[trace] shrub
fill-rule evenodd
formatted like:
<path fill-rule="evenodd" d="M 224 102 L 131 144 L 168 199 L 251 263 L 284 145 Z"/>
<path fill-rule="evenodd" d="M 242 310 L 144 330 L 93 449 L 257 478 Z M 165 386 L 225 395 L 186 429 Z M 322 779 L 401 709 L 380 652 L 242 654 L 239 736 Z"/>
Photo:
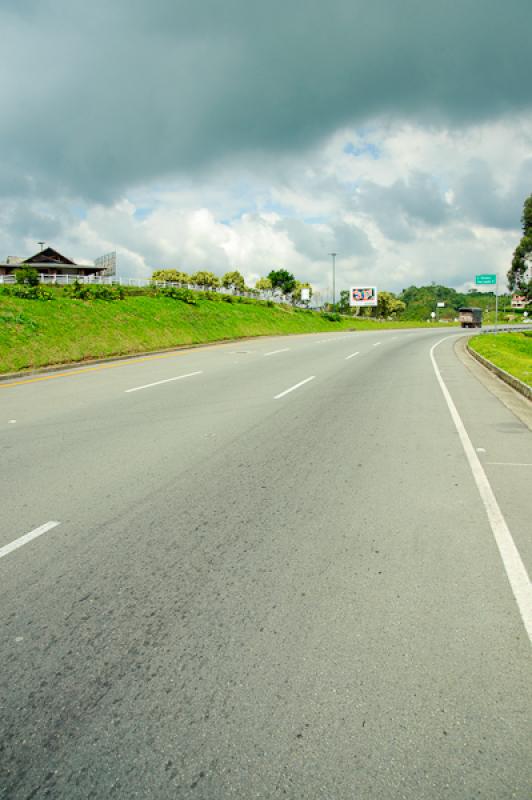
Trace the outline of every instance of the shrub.
<path fill-rule="evenodd" d="M 34 286 L 38 286 L 40 281 L 39 274 L 35 268 L 29 267 L 21 267 L 15 271 L 15 276 L 17 284 L 23 285 Z"/>
<path fill-rule="evenodd" d="M 77 299 L 85 300 L 90 299 L 91 292 L 89 286 L 84 284 L 79 283 L 77 280 L 72 284 L 67 285 L 64 289 L 64 294 L 72 298 Z"/>
<path fill-rule="evenodd" d="M 120 286 L 95 285 L 92 289 L 94 299 L 98 299 L 108 301 L 120 300 L 124 299 L 125 293 L 122 287 Z"/>
<path fill-rule="evenodd" d="M 85 300 L 92 300 L 97 299 L 107 301 L 123 300 L 125 296 L 125 292 L 122 286 L 115 287 L 104 285 L 92 285 L 82 284 L 77 281 L 65 287 L 64 291 L 65 295 L 74 299 Z"/>
<path fill-rule="evenodd" d="M 166 287 L 158 290 L 158 295 L 181 301 L 187 304 L 193 305 L 197 305 L 197 295 L 192 291 L 186 288 Z"/>
<path fill-rule="evenodd" d="M 332 322 L 340 322 L 341 320 L 341 316 L 339 313 L 335 312 L 322 312 L 321 317 L 328 320 Z"/>
<path fill-rule="evenodd" d="M 201 292 L 201 296 L 205 299 L 210 300 L 216 302 L 222 302 L 225 295 L 214 292 L 207 290 Z"/>
<path fill-rule="evenodd" d="M 17 284 L 11 288 L 9 293 L 14 296 L 25 299 L 48 301 L 53 299 L 53 295 L 52 292 L 39 285 Z"/>

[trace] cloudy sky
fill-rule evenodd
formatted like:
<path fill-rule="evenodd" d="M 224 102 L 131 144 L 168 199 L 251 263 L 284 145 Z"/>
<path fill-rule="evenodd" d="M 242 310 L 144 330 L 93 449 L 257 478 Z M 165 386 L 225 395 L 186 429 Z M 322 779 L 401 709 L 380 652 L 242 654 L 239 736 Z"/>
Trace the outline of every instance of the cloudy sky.
<path fill-rule="evenodd" d="M 33 254 L 40 239 L 74 258 L 89 259 L 116 249 L 122 276 L 149 276 L 154 268 L 208 269 L 220 274 L 236 267 L 251 283 L 274 268 L 285 268 L 324 291 L 331 285 L 329 252 L 337 251 L 337 288 L 364 281 L 392 291 L 433 281 L 464 289 L 479 271 L 506 272 L 518 238 L 523 201 L 532 191 L 532 3 L 528 0 L 165 0 L 37 0 L 0 0 L 2 62 L 0 72 L 0 256 Z"/>

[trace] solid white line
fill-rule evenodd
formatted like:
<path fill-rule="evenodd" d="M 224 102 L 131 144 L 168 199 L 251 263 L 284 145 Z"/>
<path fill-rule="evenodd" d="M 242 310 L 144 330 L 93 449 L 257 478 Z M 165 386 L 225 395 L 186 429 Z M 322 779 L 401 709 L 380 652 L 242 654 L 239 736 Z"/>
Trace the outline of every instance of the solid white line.
<path fill-rule="evenodd" d="M 526 463 L 504 462 L 486 462 L 486 464 L 491 465 L 502 465 L 506 466 L 527 467 L 532 467 L 532 463 Z"/>
<path fill-rule="evenodd" d="M 190 377 L 197 375 L 202 374 L 202 371 L 199 371 L 175 377 L 136 387 L 125 390 L 125 393 L 135 392 L 144 389 L 159 385 L 178 380 Z"/>
<path fill-rule="evenodd" d="M 58 521 L 50 521 L 17 539 L 4 547 L 0 548 L 0 559 L 17 549 L 21 547 L 30 541 L 42 535 L 60 524 Z"/>
<path fill-rule="evenodd" d="M 265 357 L 280 353 L 287 352 L 289 351 L 289 348 L 283 348 L 285 349 L 281 349 L 273 351 L 268 352 L 264 354 L 264 358 Z"/>
<path fill-rule="evenodd" d="M 380 345 L 382 343 L 380 342 L 376 342 L 378 343 L 374 343 L 373 346 L 375 347 Z"/>
<path fill-rule="evenodd" d="M 360 352 L 356 352 L 352 354 L 347 356 L 345 359 L 346 360 L 348 360 L 360 354 L 358 353 Z"/>
<path fill-rule="evenodd" d="M 289 393 L 302 386 L 315 378 L 315 376 L 311 376 L 286 390 L 279 394 L 274 397 L 274 399 L 279 399 L 283 397 Z"/>
<path fill-rule="evenodd" d="M 431 347 L 430 356 L 435 373 L 463 447 L 467 459 L 487 514 L 490 525 L 512 590 L 526 630 L 532 643 L 532 587 L 525 567 L 510 532 L 487 477 L 455 405 L 445 384 L 435 360 L 434 353 L 435 348 L 449 337 L 445 337 Z"/>

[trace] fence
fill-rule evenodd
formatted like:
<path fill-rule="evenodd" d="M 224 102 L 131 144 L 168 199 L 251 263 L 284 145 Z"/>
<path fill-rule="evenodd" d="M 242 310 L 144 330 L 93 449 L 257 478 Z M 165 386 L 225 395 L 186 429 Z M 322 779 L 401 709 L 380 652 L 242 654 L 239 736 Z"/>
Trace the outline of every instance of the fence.
<path fill-rule="evenodd" d="M 216 287 L 204 286 L 191 283 L 170 282 L 139 278 L 130 278 L 111 276 L 56 274 L 58 275 L 39 274 L 40 284 L 53 285 L 68 285 L 76 282 L 87 285 L 115 285 L 141 288 L 145 287 L 166 288 L 170 287 L 185 288 L 197 291 L 209 291 L 218 293 L 272 301 L 278 303 L 294 304 L 290 297 L 277 292 L 261 290 L 245 291 L 239 290 L 233 287 Z M 16 276 L 12 275 L 0 275 L 0 285 L 12 285 L 16 283 Z M 304 308 L 307 304 L 299 304 Z"/>

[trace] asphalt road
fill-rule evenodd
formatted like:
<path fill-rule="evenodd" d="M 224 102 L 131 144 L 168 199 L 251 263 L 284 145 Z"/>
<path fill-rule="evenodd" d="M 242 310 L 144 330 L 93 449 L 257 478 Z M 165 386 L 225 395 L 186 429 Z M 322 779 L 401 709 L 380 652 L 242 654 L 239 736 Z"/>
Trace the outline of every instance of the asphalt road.
<path fill-rule="evenodd" d="M 525 624 L 529 589 L 495 535 L 505 526 L 522 568 L 532 572 L 532 434 L 454 355 L 455 331 L 421 330 L 303 336 L 246 341 L 0 383 L 0 439 L 1 443 L 0 596 L 2 623 L 0 662 L 0 798 L 14 798 L 294 798 L 347 800 L 512 798 L 532 797 L 532 654 Z M 503 522 L 491 522 L 470 459 L 478 459 Z M 429 353 L 441 338 L 432 355 L 474 451 L 468 458 Z"/>

